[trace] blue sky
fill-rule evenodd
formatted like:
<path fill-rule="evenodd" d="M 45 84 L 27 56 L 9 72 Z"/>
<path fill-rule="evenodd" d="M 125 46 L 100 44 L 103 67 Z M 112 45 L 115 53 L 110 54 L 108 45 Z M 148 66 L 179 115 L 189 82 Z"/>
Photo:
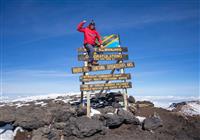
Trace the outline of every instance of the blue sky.
<path fill-rule="evenodd" d="M 83 65 L 77 61 L 77 53 L 76 49 L 82 45 L 83 35 L 76 31 L 76 27 L 79 22 L 85 18 L 88 22 L 92 19 L 96 20 L 97 29 L 102 36 L 115 33 L 120 34 L 121 38 L 122 46 L 128 46 L 129 52 L 128 51 L 130 61 L 134 61 L 137 67 L 125 71 L 132 74 L 133 89 L 128 90 L 130 94 L 143 96 L 150 95 L 156 95 L 163 96 L 167 95 L 182 96 L 199 96 L 199 13 L 199 4 L 198 0 L 150 1 L 145 0 L 137 1 L 111 0 L 109 1 L 103 0 L 99 2 L 92 0 L 80 1 L 66 0 L 68 1 L 56 0 L 53 1 L 49 0 L 1 0 L 1 43 L 2 89 L 3 95 L 8 96 L 14 94 L 37 94 L 75 92 L 79 91 L 79 75 L 75 75 L 71 74 L 71 67 Z"/>

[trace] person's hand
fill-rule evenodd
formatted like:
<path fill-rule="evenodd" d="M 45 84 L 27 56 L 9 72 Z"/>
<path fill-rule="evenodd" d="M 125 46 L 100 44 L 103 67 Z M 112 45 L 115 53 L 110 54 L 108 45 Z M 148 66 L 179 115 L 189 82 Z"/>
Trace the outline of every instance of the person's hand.
<path fill-rule="evenodd" d="M 102 49 L 106 48 L 101 44 L 100 47 Z"/>
<path fill-rule="evenodd" d="M 85 23 L 88 21 L 84 20 L 81 22 Z"/>

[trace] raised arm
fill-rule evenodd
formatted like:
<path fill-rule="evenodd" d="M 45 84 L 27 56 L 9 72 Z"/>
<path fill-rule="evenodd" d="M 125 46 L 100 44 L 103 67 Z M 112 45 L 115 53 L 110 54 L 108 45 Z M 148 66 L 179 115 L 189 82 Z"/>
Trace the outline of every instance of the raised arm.
<path fill-rule="evenodd" d="M 85 30 L 85 28 L 83 28 L 83 24 L 84 25 L 86 21 L 85 20 L 81 22 L 80 22 L 77 27 L 77 30 L 80 32 L 84 32 Z"/>
<path fill-rule="evenodd" d="M 100 34 L 96 31 L 96 35 L 98 40 L 100 44 L 101 46 L 102 44 L 102 42 Z"/>

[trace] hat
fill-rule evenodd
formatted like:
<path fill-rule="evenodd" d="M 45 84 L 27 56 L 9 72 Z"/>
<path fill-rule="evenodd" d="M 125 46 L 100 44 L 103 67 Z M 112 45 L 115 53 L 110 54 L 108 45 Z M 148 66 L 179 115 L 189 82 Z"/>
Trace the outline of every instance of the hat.
<path fill-rule="evenodd" d="M 91 25 L 95 26 L 95 24 L 94 20 L 92 20 L 89 25 Z"/>

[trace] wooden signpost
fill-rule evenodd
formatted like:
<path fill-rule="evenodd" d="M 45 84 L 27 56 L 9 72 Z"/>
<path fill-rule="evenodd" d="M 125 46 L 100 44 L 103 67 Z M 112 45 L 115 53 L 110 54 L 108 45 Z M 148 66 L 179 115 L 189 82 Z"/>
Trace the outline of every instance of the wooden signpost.
<path fill-rule="evenodd" d="M 131 79 L 131 75 L 129 74 L 101 74 L 97 75 L 90 75 L 80 76 L 80 81 L 85 82 L 100 81 L 105 81 L 110 80 L 108 81 L 117 80 L 126 80 Z"/>
<path fill-rule="evenodd" d="M 108 48 L 101 49 L 103 48 L 95 48 L 95 52 L 100 52 L 100 54 L 96 53 L 95 55 L 94 53 L 94 60 L 100 60 L 98 61 L 100 65 L 96 66 L 88 67 L 88 62 L 87 64 L 88 56 L 86 50 L 84 47 L 80 48 L 78 48 L 78 60 L 80 61 L 84 61 L 84 66 L 82 67 L 73 67 L 72 69 L 72 73 L 74 74 L 78 73 L 82 73 L 82 74 L 79 79 L 82 84 L 80 85 L 81 97 L 81 103 L 83 100 L 83 96 L 84 92 L 87 93 L 87 116 L 90 117 L 90 94 L 93 93 L 101 93 L 109 91 L 115 89 L 122 90 L 123 95 L 124 99 L 124 108 L 127 109 L 127 88 L 132 88 L 132 83 L 126 81 L 131 79 L 131 74 L 129 73 L 125 73 L 125 68 L 130 68 L 134 67 L 134 63 L 132 62 L 124 62 L 124 60 L 128 60 L 128 54 L 123 54 L 129 51 L 128 50 L 127 47 L 121 47 L 119 44 L 113 47 L 109 47 L 115 45 L 118 40 L 119 42 L 119 36 L 117 35 L 111 35 L 103 38 L 103 45 L 108 47 Z M 102 74 L 88 74 L 91 72 L 93 73 L 97 71 L 108 71 L 111 70 L 111 72 L 110 73 Z M 101 60 L 106 61 L 110 61 L 113 63 L 109 64 L 101 64 Z M 112 61 L 116 61 L 115 63 Z M 100 83 L 96 83 L 97 81 Z M 91 83 L 91 82 L 95 82 L 95 83 Z M 113 73 L 116 72 L 118 73 Z M 118 81 L 120 82 L 115 82 Z"/>
<path fill-rule="evenodd" d="M 106 55 L 102 54 L 96 54 L 92 57 L 94 57 L 94 60 L 128 60 L 128 55 L 126 54 L 104 54 Z M 78 55 L 78 60 L 81 61 L 87 61 L 89 57 L 88 56 L 88 55 L 87 55 L 82 54 Z"/>
<path fill-rule="evenodd" d="M 76 67 L 72 68 L 72 72 L 73 74 L 77 73 L 81 73 L 85 72 L 94 71 L 111 70 L 116 69 L 131 68 L 134 67 L 134 63 L 132 62 L 126 62 L 128 63 L 123 63 L 111 64 L 107 64 L 96 66 L 92 66 L 91 71 L 90 68 L 88 66 L 80 67 Z"/>
<path fill-rule="evenodd" d="M 128 51 L 127 47 L 117 47 L 115 48 L 105 48 L 103 49 L 99 48 L 95 48 L 95 52 L 127 52 Z M 84 48 L 78 48 L 78 52 L 80 53 L 81 52 L 86 52 L 86 49 Z"/>
<path fill-rule="evenodd" d="M 91 91 L 100 90 L 104 90 L 119 89 L 126 88 L 130 88 L 132 87 L 132 83 L 130 82 L 119 82 L 115 83 L 110 83 L 94 84 L 87 84 L 81 85 L 80 90 L 83 91 Z"/>

